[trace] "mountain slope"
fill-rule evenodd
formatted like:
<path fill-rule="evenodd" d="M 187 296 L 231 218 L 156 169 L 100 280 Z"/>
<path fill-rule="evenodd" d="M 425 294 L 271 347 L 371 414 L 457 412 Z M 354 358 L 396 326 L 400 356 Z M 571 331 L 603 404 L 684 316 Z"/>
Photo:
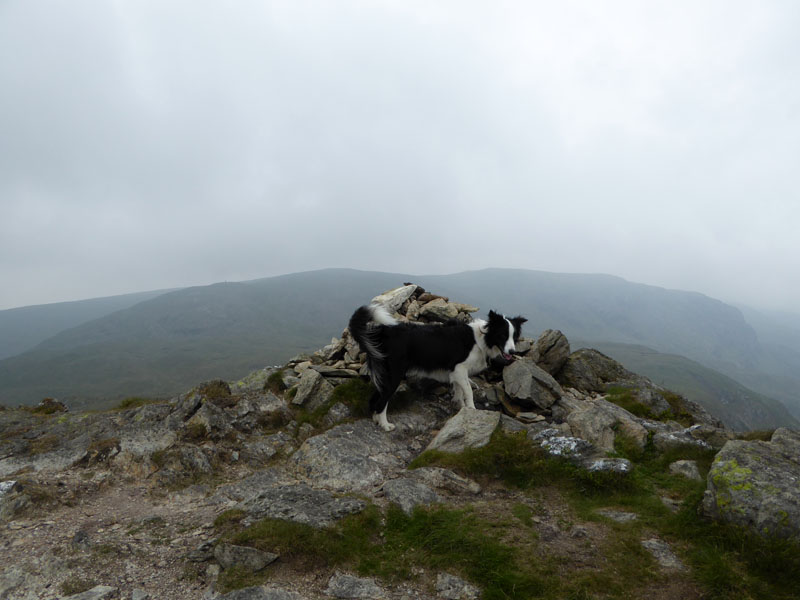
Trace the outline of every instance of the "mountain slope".
<path fill-rule="evenodd" d="M 700 404 L 732 429 L 740 431 L 750 430 L 773 429 L 777 427 L 800 427 L 799 423 L 780 402 L 749 389 L 725 375 L 682 356 L 661 353 L 648 347 L 597 341 L 586 342 L 578 341 L 576 347 L 583 346 L 597 349 L 625 365 L 630 370 L 646 376 L 656 383 L 681 394 Z"/>
<path fill-rule="evenodd" d="M 762 351 L 755 333 L 736 308 L 700 294 L 660 289 L 605 275 L 576 275 L 505 269 L 492 269 L 439 276 L 422 276 L 330 269 L 236 283 L 225 283 L 170 292 L 54 335 L 31 351 L 0 362 L 0 403 L 33 403 L 48 395 L 90 405 L 110 405 L 123 396 L 174 394 L 200 380 L 214 378 L 235 379 L 261 366 L 283 362 L 293 355 L 320 347 L 343 330 L 354 308 L 387 289 L 411 280 L 431 290 L 480 307 L 482 316 L 491 308 L 528 317 L 525 334 L 533 337 L 546 328 L 560 329 L 571 339 L 588 339 L 647 346 L 662 352 L 684 355 L 709 365 L 709 361 L 744 369 L 754 368 Z"/>
<path fill-rule="evenodd" d="M 77 301 L 22 307 L 0 311 L 0 359 L 16 355 L 31 349 L 43 341 L 65 330 L 129 307 L 165 293 L 161 290 Z"/>

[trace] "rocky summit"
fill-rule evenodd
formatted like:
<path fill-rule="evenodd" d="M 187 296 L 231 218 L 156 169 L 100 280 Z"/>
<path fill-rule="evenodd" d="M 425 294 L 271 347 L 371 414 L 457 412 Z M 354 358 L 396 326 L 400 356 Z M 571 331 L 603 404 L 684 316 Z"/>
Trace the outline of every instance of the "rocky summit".
<path fill-rule="evenodd" d="M 633 373 L 594 349 L 573 350 L 559 330 L 532 331 L 529 322 L 514 362 L 504 367 L 493 365 L 472 380 L 477 410 L 459 409 L 448 386 L 425 380 L 407 380 L 389 406 L 395 431 L 384 433 L 366 413 L 370 389 L 364 355 L 346 331 L 316 352 L 253 373 L 238 382 L 207 381 L 165 403 L 131 398 L 112 411 L 76 414 L 52 398 L 33 408 L 0 408 L 0 599 L 289 599 L 378 598 L 407 599 L 796 597 L 800 539 L 800 433 L 783 428 L 745 440 L 696 404 Z M 479 310 L 408 283 L 374 297 L 400 320 L 414 322 L 470 321 Z"/>

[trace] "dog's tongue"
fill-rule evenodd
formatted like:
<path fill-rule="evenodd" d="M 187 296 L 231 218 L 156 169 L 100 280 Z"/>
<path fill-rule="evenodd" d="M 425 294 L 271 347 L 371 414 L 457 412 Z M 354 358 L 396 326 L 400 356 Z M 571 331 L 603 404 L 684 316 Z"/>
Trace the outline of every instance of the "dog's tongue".
<path fill-rule="evenodd" d="M 512 360 L 512 356 L 510 354 L 502 353 L 503 358 L 508 361 L 510 361 Z"/>

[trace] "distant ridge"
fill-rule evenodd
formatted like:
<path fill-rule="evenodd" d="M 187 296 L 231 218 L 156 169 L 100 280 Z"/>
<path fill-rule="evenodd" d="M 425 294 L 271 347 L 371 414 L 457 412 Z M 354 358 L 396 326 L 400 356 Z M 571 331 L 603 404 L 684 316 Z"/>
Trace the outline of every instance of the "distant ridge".
<path fill-rule="evenodd" d="M 235 283 L 224 283 L 151 294 L 129 305 L 56 333 L 30 350 L 0 361 L 0 404 L 34 403 L 51 395 L 81 406 L 109 406 L 123 397 L 137 395 L 164 397 L 180 392 L 199 381 L 215 378 L 234 380 L 264 365 L 281 364 L 293 356 L 320 347 L 342 332 L 353 309 L 381 292 L 409 281 L 479 307 L 483 316 L 491 309 L 527 316 L 526 335 L 535 337 L 542 329 L 561 329 L 569 338 L 645 346 L 663 353 L 684 356 L 710 368 L 725 367 L 734 372 L 757 373 L 767 355 L 758 336 L 737 308 L 700 294 L 633 283 L 610 275 L 575 275 L 511 269 L 488 269 L 448 275 L 415 275 L 340 269 L 325 269 Z M 786 413 L 766 407 L 763 423 L 781 424 Z M 761 403 L 764 398 L 751 392 L 747 401 Z M 19 311 L 18 316 L 38 315 Z M 17 325 L 25 327 L 24 317 Z"/>
<path fill-rule="evenodd" d="M 38 344 L 60 332 L 155 297 L 172 290 L 160 290 L 75 301 L 62 302 L 0 310 L 0 359 L 16 355 L 31 349 Z"/>

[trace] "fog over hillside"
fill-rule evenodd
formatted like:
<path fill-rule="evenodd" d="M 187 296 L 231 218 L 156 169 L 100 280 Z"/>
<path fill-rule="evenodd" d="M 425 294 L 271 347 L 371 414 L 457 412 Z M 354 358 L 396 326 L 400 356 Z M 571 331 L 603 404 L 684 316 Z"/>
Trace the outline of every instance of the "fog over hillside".
<path fill-rule="evenodd" d="M 662 289 L 608 276 L 563 274 L 509 269 L 491 269 L 440 276 L 423 276 L 340 269 L 331 269 L 234 283 L 224 283 L 163 293 L 59 332 L 25 352 L 0 362 L 0 398 L 6 403 L 33 403 L 46 396 L 56 396 L 85 404 L 108 403 L 128 395 L 162 396 L 178 393 L 199 380 L 221 377 L 232 380 L 264 365 L 281 364 L 296 354 L 316 350 L 341 333 L 354 309 L 382 291 L 412 281 L 433 291 L 479 307 L 482 316 L 491 309 L 527 316 L 525 335 L 535 337 L 545 329 L 561 329 L 569 339 L 604 349 L 604 344 L 632 344 L 652 348 L 664 355 L 679 355 L 721 372 L 772 398 L 778 398 L 798 416 L 800 407 L 795 396 L 791 354 L 778 363 L 771 359 L 776 351 L 771 338 L 761 339 L 739 309 L 696 293 Z M 699 376 L 703 384 L 679 390 L 688 394 L 700 393 L 709 404 L 726 405 L 725 397 L 774 407 L 759 409 L 749 417 L 730 417 L 731 427 L 763 427 L 787 419 L 773 400 L 723 382 L 721 376 L 702 371 Z M 688 365 L 679 378 L 666 360 L 659 359 L 660 370 L 645 373 L 657 380 L 665 372 L 665 386 L 699 371 Z M 60 307 L 44 307 L 18 314 L 34 319 Z M 741 380 L 737 375 L 751 377 L 753 382 Z"/>

